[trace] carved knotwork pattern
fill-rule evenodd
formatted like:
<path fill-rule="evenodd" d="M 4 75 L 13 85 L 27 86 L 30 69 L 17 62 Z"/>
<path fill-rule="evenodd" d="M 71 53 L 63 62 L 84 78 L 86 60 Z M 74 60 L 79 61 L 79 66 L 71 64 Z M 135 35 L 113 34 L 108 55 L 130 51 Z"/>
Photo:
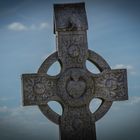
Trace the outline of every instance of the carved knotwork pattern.
<path fill-rule="evenodd" d="M 105 71 L 98 76 L 98 78 L 94 78 L 97 80 L 95 80 L 95 84 L 96 90 L 95 88 L 96 95 L 94 96 L 99 97 L 100 97 L 107 100 L 111 101 L 118 100 L 126 100 L 128 97 L 126 93 L 127 93 L 127 83 L 126 70 L 124 69 L 120 69 L 122 70 L 117 70 Z"/>
<path fill-rule="evenodd" d="M 83 46 L 86 42 L 85 41 L 84 35 L 82 34 L 68 34 L 64 33 L 62 36 L 61 34 L 58 40 L 60 45 L 61 43 L 61 46 L 58 45 L 58 49 L 59 49 L 58 55 L 63 64 L 63 65 L 65 68 L 76 67 L 82 67 L 83 65 L 83 64 L 87 58 L 87 48 Z"/>
<path fill-rule="evenodd" d="M 63 138 L 70 140 L 68 139 L 73 139 L 71 138 L 76 137 L 78 139 L 83 139 L 83 138 L 85 139 L 89 137 L 90 139 L 90 135 L 92 138 L 92 134 L 91 136 L 90 133 L 94 133 L 95 129 L 93 132 L 94 127 L 94 123 L 92 122 L 91 115 L 89 111 L 86 106 L 82 106 L 84 107 L 76 108 L 68 108 L 64 115 L 62 116 L 61 121 L 62 122 L 60 126 L 62 131 L 65 132 L 65 137 Z"/>
<path fill-rule="evenodd" d="M 34 74 L 30 75 L 26 74 L 28 75 L 23 75 L 23 81 L 24 85 L 23 83 L 24 96 L 23 94 L 24 98 L 24 104 L 27 105 L 46 104 L 47 104 L 47 101 L 51 99 L 56 93 L 56 84 L 55 80 L 50 79 L 45 75 L 40 75 Z"/>

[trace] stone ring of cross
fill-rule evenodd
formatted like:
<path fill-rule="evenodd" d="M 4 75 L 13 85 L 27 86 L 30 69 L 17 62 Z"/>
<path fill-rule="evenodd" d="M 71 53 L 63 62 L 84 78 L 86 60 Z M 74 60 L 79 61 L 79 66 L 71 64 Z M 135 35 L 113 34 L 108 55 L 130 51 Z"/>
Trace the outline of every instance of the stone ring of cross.
<path fill-rule="evenodd" d="M 103 75 L 104 71 L 110 70 L 110 68 L 106 61 L 99 55 L 96 53 L 90 50 L 88 51 L 89 55 L 88 60 L 90 61 L 97 66 L 97 67 L 101 72 L 101 74 L 95 75 L 97 74 L 92 74 L 86 69 L 74 68 L 72 68 L 66 71 L 66 73 L 62 66 L 62 68 L 61 73 L 56 76 L 52 76 L 46 75 L 52 79 L 58 79 L 57 86 L 58 87 L 57 92 L 60 98 L 53 96 L 49 99 L 52 100 L 54 100 L 59 102 L 62 106 L 65 111 L 67 108 L 68 107 L 64 104 L 68 104 L 70 106 L 76 107 L 85 105 L 86 103 L 88 107 L 90 102 L 93 98 L 100 98 L 102 101 L 102 103 L 97 111 L 92 114 L 93 118 L 96 122 L 98 120 L 103 116 L 104 116 L 107 111 L 108 111 L 112 104 L 112 101 L 110 101 L 106 100 L 106 97 L 103 97 L 97 94 L 94 94 L 95 90 L 95 84 L 98 83 L 98 79 L 99 75 Z M 58 58 L 58 54 L 59 53 L 55 52 L 46 59 L 40 67 L 38 71 L 39 74 L 46 74 L 51 65 L 55 62 L 59 60 Z M 39 107 L 43 114 L 52 121 L 58 124 L 61 116 L 55 112 L 47 105 L 39 105 Z M 71 82 L 70 80 L 71 78 L 76 78 L 74 77 L 78 76 L 77 79 L 74 79 L 75 81 L 72 83 L 73 79 L 72 80 Z M 72 84 L 74 85 L 78 87 L 72 87 Z M 78 81 L 78 78 L 80 79 L 82 80 Z M 97 78 L 97 82 L 95 81 Z M 92 76 L 92 78 L 91 79 L 91 74 Z M 55 89 L 54 92 L 56 92 Z M 77 93 L 78 95 L 75 94 Z M 63 73 L 64 71 L 64 75 Z M 86 82 L 86 86 L 85 84 Z"/>

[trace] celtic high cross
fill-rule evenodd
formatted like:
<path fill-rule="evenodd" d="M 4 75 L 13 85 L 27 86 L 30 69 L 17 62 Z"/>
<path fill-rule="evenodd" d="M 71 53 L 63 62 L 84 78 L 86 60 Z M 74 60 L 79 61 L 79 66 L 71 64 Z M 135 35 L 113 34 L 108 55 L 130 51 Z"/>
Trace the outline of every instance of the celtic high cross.
<path fill-rule="evenodd" d="M 56 34 L 57 46 L 57 51 L 52 54 L 43 62 L 38 71 L 37 74 L 22 74 L 23 92 L 23 103 L 25 106 L 30 105 L 38 105 L 43 114 L 49 119 L 53 122 L 59 125 L 60 133 L 60 140 L 96 140 L 95 122 L 105 115 L 111 106 L 113 101 L 128 100 L 127 87 L 127 76 L 126 69 L 118 69 L 112 70 L 106 61 L 99 55 L 93 51 L 88 50 L 87 39 L 87 28 L 88 30 L 87 20 L 84 3 L 77 3 L 73 4 L 54 4 L 54 33 Z M 50 66 L 57 61 L 59 61 L 61 65 L 61 71 L 59 75 L 53 76 L 48 75 L 47 72 Z M 62 115 L 55 113 L 48 105 L 48 101 L 57 101 L 62 105 L 63 111 Z M 97 110 L 94 113 L 90 112 L 89 105 L 90 101 L 94 98 L 98 98 L 102 100 L 101 104 Z M 100 70 L 100 74 L 94 74 L 88 71 L 85 64 L 87 59 L 94 64 Z"/>

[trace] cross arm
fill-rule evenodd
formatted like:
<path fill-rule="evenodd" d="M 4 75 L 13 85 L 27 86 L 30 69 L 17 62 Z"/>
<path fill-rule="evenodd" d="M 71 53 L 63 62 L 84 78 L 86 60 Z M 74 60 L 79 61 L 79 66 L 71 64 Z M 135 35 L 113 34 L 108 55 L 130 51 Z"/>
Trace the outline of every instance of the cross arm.
<path fill-rule="evenodd" d="M 58 97 L 56 93 L 57 90 L 56 89 L 57 78 L 50 76 L 49 76 L 45 74 L 23 74 L 22 76 L 22 80 L 23 96 L 23 105 L 27 106 L 28 105 L 46 105 L 48 101 L 53 100 L 58 100 Z"/>
<path fill-rule="evenodd" d="M 117 69 L 115 70 L 107 70 L 102 72 L 101 74 L 97 75 L 98 76 L 94 78 L 95 82 L 94 98 L 95 97 L 100 98 L 104 100 L 111 101 L 116 101 L 127 100 L 128 98 L 127 80 L 127 74 L 126 69 Z"/>

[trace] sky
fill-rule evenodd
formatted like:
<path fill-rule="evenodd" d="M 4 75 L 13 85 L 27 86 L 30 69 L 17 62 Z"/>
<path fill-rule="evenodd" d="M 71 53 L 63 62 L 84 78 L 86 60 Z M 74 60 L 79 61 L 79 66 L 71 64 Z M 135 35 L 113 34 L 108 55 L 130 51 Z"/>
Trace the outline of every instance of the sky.
<path fill-rule="evenodd" d="M 96 122 L 97 140 L 139 140 L 140 138 L 140 81 L 140 61 L 140 7 L 140 2 L 135 0 L 71 0 L 70 1 L 62 0 L 0 0 L 0 65 L 1 63 L 0 73 L 0 140 L 28 140 L 32 139 L 37 140 L 59 140 L 59 130 L 57 125 L 49 121 L 40 111 L 37 106 L 30 106 L 22 107 L 21 74 L 26 73 L 36 73 L 39 67 L 47 57 L 47 56 L 56 51 L 55 36 L 53 33 L 53 4 L 56 3 L 85 2 L 89 28 L 88 31 L 88 48 L 100 54 L 108 63 L 112 69 L 121 68 L 127 68 L 128 74 L 128 88 L 129 100 L 127 101 L 114 102 L 110 110 L 103 118 Z M 59 72 L 60 68 L 59 63 L 51 67 L 48 73 L 53 75 Z M 61 106 L 53 102 L 49 104 L 56 112 L 61 113 Z M 93 65 L 87 62 L 87 68 L 94 73 L 98 72 Z M 94 110 L 97 105 L 98 100 L 93 100 L 90 105 L 91 110 Z"/>

